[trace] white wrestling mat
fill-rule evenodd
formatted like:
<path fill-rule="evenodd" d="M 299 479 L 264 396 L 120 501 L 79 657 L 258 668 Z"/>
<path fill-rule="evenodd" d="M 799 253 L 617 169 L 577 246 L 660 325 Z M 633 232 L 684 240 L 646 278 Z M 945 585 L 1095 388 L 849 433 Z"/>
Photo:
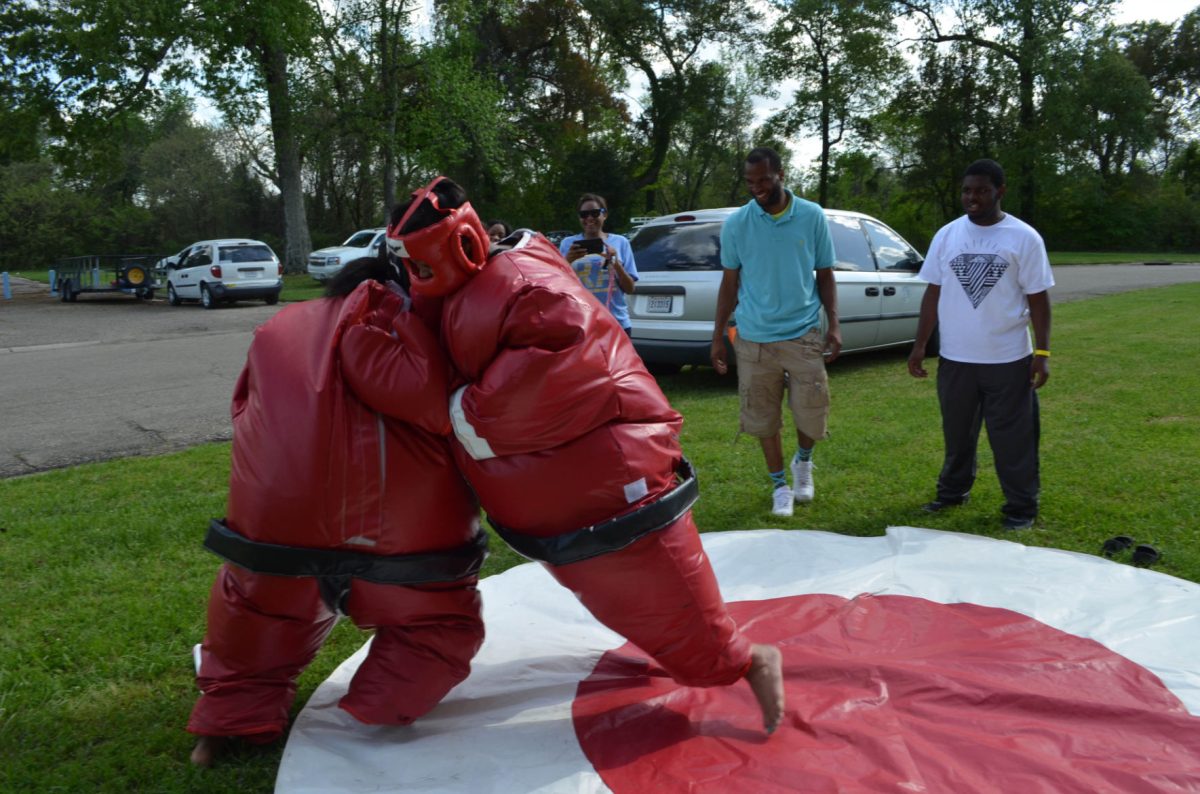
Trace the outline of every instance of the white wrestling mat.
<path fill-rule="evenodd" d="M 848 747 L 835 747 L 837 738 L 866 749 L 861 773 L 831 785 L 830 791 L 947 791 L 946 779 L 973 780 L 951 769 L 959 756 L 936 750 L 954 740 L 943 735 L 918 748 L 925 735 L 965 713 L 950 711 L 896 731 L 913 740 L 901 753 L 893 738 L 874 744 L 858 741 L 856 729 L 821 728 L 852 710 L 877 710 L 881 701 L 900 699 L 900 677 L 889 678 L 870 699 L 813 706 L 795 694 L 789 672 L 788 707 L 808 709 L 803 717 L 788 723 L 765 743 L 758 733 L 757 715 L 734 702 L 720 720 L 691 702 L 672 707 L 669 681 L 644 674 L 627 679 L 634 688 L 651 680 L 661 687 L 654 698 L 631 710 L 605 700 L 582 728 L 578 711 L 572 716 L 578 688 L 605 654 L 624 646 L 622 638 L 600 625 L 537 564 L 521 565 L 481 582 L 487 637 L 469 676 L 432 712 L 410 727 L 363 726 L 335 706 L 365 653 L 365 646 L 349 658 L 316 691 L 293 724 L 277 777 L 276 794 L 358 793 L 358 792 L 492 792 L 496 794 L 685 791 L 744 792 L 817 790 L 796 783 L 795 772 L 772 766 L 799 763 L 796 758 L 811 749 L 814 753 L 847 753 Z M 1138 698 L 1150 691 L 1150 722 L 1157 712 L 1171 712 L 1155 736 L 1183 737 L 1164 753 L 1182 766 L 1146 786 L 1116 783 L 1113 768 L 1099 771 L 1113 786 L 1109 791 L 1200 791 L 1200 585 L 1096 556 L 1026 546 L 1011 542 L 911 527 L 889 527 L 886 535 L 867 539 L 814 531 L 759 530 L 701 535 L 728 603 L 907 605 L 899 632 L 913 632 L 919 645 L 959 618 L 948 605 L 975 605 L 1021 613 L 1013 617 L 1042 632 L 1033 643 L 1045 646 L 1047 635 L 1062 635 L 1068 645 L 1095 647 L 1086 660 L 1075 658 L 1081 688 L 1094 692 L 1101 664 L 1124 665 L 1142 677 L 1127 688 Z M 972 647 L 968 641 L 948 652 L 925 645 L 904 647 L 912 670 L 938 655 L 939 675 L 962 653 L 987 668 L 1014 632 L 1000 628 Z M 840 627 L 831 637 L 874 632 L 869 641 L 890 644 L 896 612 Z M 621 722 L 680 708 L 684 716 L 668 724 L 682 732 L 656 742 L 657 730 Z M 1038 683 L 1062 671 L 1060 666 L 1027 655 L 1007 670 Z M 972 791 L 1063 791 L 1061 781 L 1089 780 L 1076 767 L 1062 771 L 1060 783 L 1011 788 L 1019 783 L 989 783 Z M 1081 722 L 1081 736 L 1101 725 L 1113 729 L 1114 744 L 1129 748 L 1124 711 Z M 1058 684 L 1037 696 L 1051 713 L 1085 713 Z M 976 744 L 991 740 L 990 709 L 1003 707 L 975 696 L 968 705 L 979 723 Z M 935 705 L 945 708 L 953 677 L 911 691 L 937 690 Z M 804 633 L 784 649 L 785 662 L 808 648 Z M 1047 727 L 1039 739 L 1076 735 L 1076 726 Z M 979 781 L 1004 780 L 1005 771 L 975 768 Z M 1049 757 L 1080 749 L 1082 738 L 1047 750 Z M 720 735 L 719 746 L 687 743 L 701 734 Z M 673 767 L 697 775 L 697 784 L 671 777 Z M 799 692 L 827 692 L 835 676 Z M 1056 781 L 1054 769 L 1029 772 L 1039 780 Z M 1015 739 L 988 750 L 990 759 L 1006 751 Z M 1040 751 L 1023 745 L 1020 758 L 1033 758 Z M 867 781 L 882 769 L 893 776 L 886 780 Z M 967 623 L 998 610 L 976 610 Z M 1144 756 L 1117 765 L 1132 770 Z M 699 747 L 691 762 L 683 747 Z M 600 699 L 608 696 L 601 676 Z"/>

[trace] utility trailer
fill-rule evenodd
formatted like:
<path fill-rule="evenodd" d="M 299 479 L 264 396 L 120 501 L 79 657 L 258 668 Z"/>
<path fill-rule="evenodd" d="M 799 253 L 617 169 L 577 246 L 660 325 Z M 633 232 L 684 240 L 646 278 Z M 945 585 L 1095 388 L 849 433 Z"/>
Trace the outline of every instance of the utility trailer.
<path fill-rule="evenodd" d="M 75 302 L 80 294 L 118 292 L 133 295 L 142 300 L 151 300 L 160 285 L 155 276 L 155 264 L 162 259 L 162 255 L 145 254 L 141 255 L 96 255 L 72 257 L 61 260 L 56 267 L 54 288 L 63 302 Z"/>

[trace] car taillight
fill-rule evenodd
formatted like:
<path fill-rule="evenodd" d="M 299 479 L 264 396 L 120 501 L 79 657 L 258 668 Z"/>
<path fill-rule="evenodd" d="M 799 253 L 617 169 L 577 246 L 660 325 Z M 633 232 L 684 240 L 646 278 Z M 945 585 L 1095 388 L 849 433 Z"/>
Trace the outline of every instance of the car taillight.
<path fill-rule="evenodd" d="M 210 266 L 210 271 L 211 275 L 215 278 L 222 278 L 222 269 L 219 264 L 215 264 Z"/>
<path fill-rule="evenodd" d="M 278 263 L 277 266 L 277 275 L 281 277 L 283 274 L 283 268 L 282 263 Z"/>

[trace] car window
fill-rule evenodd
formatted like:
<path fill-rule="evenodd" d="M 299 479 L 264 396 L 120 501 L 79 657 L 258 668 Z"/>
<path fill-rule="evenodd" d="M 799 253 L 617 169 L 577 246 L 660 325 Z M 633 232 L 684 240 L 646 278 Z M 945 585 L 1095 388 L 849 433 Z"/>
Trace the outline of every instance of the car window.
<path fill-rule="evenodd" d="M 839 215 L 827 215 L 835 254 L 835 268 L 841 270 L 864 271 L 872 271 L 876 269 L 869 245 L 857 218 Z"/>
<path fill-rule="evenodd" d="M 914 271 L 918 269 L 923 258 L 902 238 L 897 233 L 880 223 L 869 221 L 863 221 L 881 270 L 899 270 Z"/>
<path fill-rule="evenodd" d="M 206 246 L 194 250 L 183 263 L 183 267 L 193 267 L 210 265 L 212 261 L 208 247 Z"/>
<path fill-rule="evenodd" d="M 274 256 L 270 248 L 264 244 L 225 246 L 219 246 L 219 261 L 237 263 L 272 261 Z"/>
<path fill-rule="evenodd" d="M 634 253 L 637 270 L 643 272 L 678 270 L 721 270 L 720 259 L 720 242 L 721 221 L 701 222 L 642 226 L 631 242 Z"/>
<path fill-rule="evenodd" d="M 373 240 L 377 233 L 370 231 L 363 231 L 355 234 L 350 238 L 345 241 L 344 246 L 348 247 L 365 248 L 371 245 Z"/>

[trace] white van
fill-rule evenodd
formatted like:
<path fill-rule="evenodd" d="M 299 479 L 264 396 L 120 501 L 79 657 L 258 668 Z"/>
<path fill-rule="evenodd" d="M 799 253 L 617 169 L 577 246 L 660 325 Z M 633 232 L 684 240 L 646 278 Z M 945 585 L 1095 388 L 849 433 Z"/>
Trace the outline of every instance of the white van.
<path fill-rule="evenodd" d="M 238 300 L 262 300 L 269 305 L 277 304 L 282 287 L 282 265 L 276 255 L 267 244 L 256 240 L 236 238 L 196 242 L 179 254 L 182 261 L 166 262 L 168 303 L 176 307 L 186 300 L 197 300 L 207 309 L 215 308 L 221 302 L 231 303 Z"/>

